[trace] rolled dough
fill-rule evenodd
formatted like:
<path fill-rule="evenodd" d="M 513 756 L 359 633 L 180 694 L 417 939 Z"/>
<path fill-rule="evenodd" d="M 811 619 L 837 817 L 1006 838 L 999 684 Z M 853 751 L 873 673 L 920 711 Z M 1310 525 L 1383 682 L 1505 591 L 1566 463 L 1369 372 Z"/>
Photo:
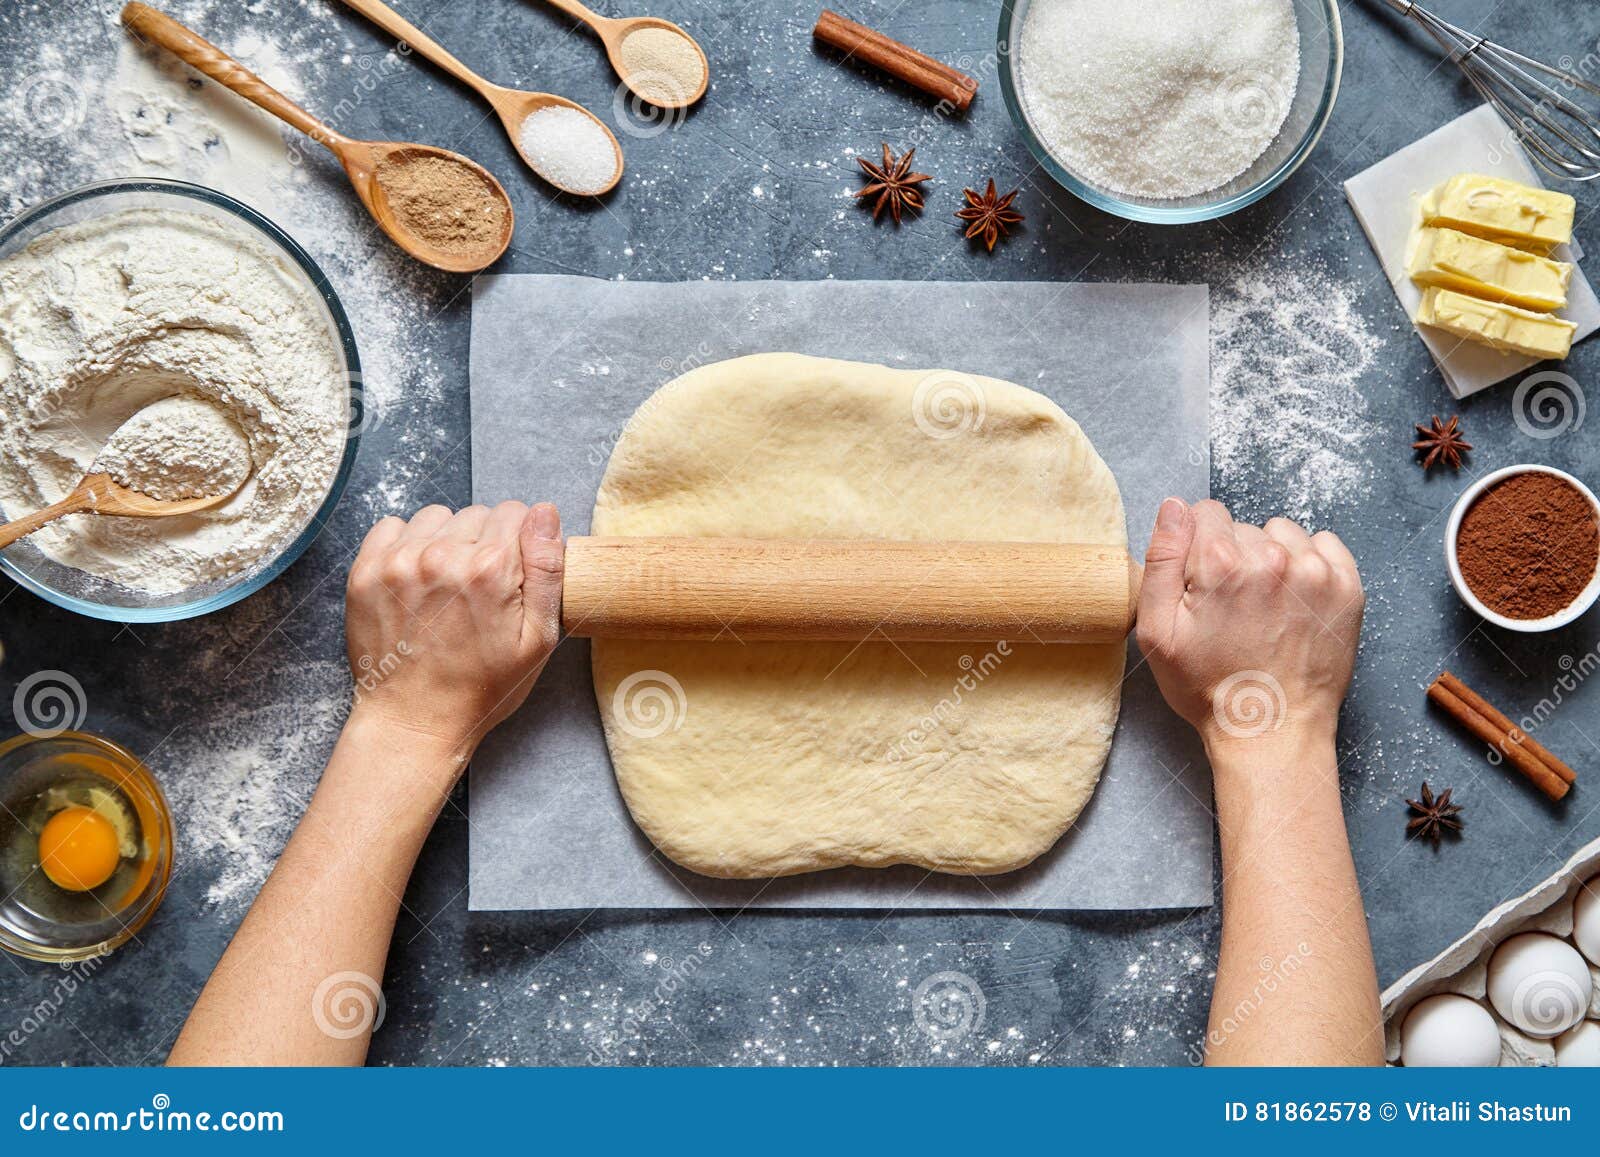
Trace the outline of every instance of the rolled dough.
<path fill-rule="evenodd" d="M 1021 868 L 1049 849 L 1086 806 L 1105 762 L 1119 706 L 1125 647 L 1035 644 L 1021 621 L 1010 638 L 992 645 L 696 642 L 594 640 L 593 681 L 618 784 L 634 819 L 662 853 L 689 870 L 725 879 L 778 876 L 848 865 L 882 867 L 905 863 L 953 873 L 994 874 Z M 1123 508 L 1116 481 L 1077 425 L 1046 397 L 1014 384 L 950 371 L 914 371 L 780 353 L 751 356 L 704 366 L 667 383 L 638 409 L 614 448 L 596 500 L 591 530 L 598 535 L 652 535 L 1048 541 L 1127 545 Z"/>

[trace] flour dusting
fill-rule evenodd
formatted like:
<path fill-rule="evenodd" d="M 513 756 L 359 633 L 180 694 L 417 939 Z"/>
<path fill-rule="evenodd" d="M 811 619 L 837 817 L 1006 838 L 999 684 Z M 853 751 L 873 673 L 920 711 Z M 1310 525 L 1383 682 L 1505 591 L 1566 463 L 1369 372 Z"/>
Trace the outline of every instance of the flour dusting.
<path fill-rule="evenodd" d="M 209 701 L 150 754 L 149 762 L 161 781 L 177 817 L 178 873 L 199 869 L 206 874 L 206 901 L 225 910 L 243 910 L 254 898 L 306 808 L 317 777 L 285 773 L 322 766 L 345 719 L 349 702 L 349 675 L 342 662 L 318 660 L 287 668 L 264 662 L 236 672 Z M 227 705 L 240 700 L 257 705 L 240 711 Z"/>
<path fill-rule="evenodd" d="M 1291 269 L 1251 267 L 1212 289 L 1211 346 L 1212 461 L 1236 507 L 1234 515 L 1257 522 L 1278 514 L 1323 529 L 1331 512 L 1357 502 L 1370 488 L 1372 472 L 1366 449 L 1376 430 L 1361 388 L 1383 344 L 1359 313 L 1352 290 L 1313 262 Z"/>

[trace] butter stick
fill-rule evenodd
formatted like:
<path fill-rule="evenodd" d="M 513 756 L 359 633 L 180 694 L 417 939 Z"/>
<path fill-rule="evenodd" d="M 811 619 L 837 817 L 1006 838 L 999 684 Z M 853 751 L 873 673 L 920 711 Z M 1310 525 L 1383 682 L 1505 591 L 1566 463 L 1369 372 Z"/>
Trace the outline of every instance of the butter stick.
<path fill-rule="evenodd" d="M 1433 326 L 1469 340 L 1502 350 L 1517 352 L 1538 358 L 1563 358 L 1569 353 L 1576 327 L 1575 323 L 1551 314 L 1528 310 L 1504 303 L 1485 300 L 1443 288 L 1431 287 L 1426 290 L 1414 320 L 1417 324 Z"/>
<path fill-rule="evenodd" d="M 1439 226 L 1546 255 L 1554 246 L 1571 241 L 1576 202 L 1572 196 L 1493 177 L 1474 174 L 1462 174 L 1451 178 L 1428 193 L 1421 202 L 1422 225 Z"/>
<path fill-rule="evenodd" d="M 1445 228 L 1425 227 L 1416 232 L 1407 273 L 1420 287 L 1436 286 L 1537 311 L 1552 311 L 1564 308 L 1573 271 L 1573 265 Z"/>

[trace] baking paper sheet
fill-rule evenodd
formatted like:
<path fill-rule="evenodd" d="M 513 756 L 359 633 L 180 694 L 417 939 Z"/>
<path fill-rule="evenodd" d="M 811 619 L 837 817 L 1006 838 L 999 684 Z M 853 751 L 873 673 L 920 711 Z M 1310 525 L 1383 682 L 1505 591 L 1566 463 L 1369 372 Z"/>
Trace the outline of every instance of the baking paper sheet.
<path fill-rule="evenodd" d="M 611 450 L 629 416 L 656 388 L 695 365 L 757 352 L 792 351 L 915 368 L 949 368 L 1009 379 L 1050 395 L 1079 421 L 1118 477 L 1127 507 L 1131 544 L 1140 556 L 1160 500 L 1171 492 L 1197 498 L 1208 494 L 1208 294 L 1205 286 L 874 282 L 612 282 L 565 276 L 504 275 L 479 278 L 474 287 L 471 352 L 473 498 L 478 502 L 544 499 L 559 504 L 568 534 L 587 534 L 593 501 Z M 470 908 L 479 909 L 746 907 L 1100 909 L 1206 906 L 1212 899 L 1212 825 L 1208 768 L 1192 731 L 1170 714 L 1132 644 L 1120 720 L 1104 777 L 1090 806 L 1053 850 L 1027 869 L 1002 877 L 960 878 L 907 867 L 883 871 L 843 869 L 770 881 L 719 881 L 684 872 L 658 854 L 633 824 L 615 784 L 591 685 L 587 640 L 565 640 L 526 706 L 482 744 L 470 776 Z"/>
<path fill-rule="evenodd" d="M 1346 181 L 1346 195 L 1409 319 L 1420 305 L 1421 291 L 1406 274 L 1406 249 L 1417 218 L 1416 200 L 1449 177 L 1466 172 L 1497 176 L 1537 187 L 1546 184 L 1493 108 L 1486 104 L 1458 118 Z M 1526 355 L 1497 351 L 1430 327 L 1417 326 L 1416 331 L 1431 352 L 1454 398 L 1463 398 L 1510 378 L 1539 363 Z M 1577 324 L 1575 343 L 1600 328 L 1600 303 L 1580 267 L 1574 274 L 1567 307 L 1558 313 Z M 1577 262 L 1583 254 L 1576 242 L 1553 251 L 1556 259 Z"/>

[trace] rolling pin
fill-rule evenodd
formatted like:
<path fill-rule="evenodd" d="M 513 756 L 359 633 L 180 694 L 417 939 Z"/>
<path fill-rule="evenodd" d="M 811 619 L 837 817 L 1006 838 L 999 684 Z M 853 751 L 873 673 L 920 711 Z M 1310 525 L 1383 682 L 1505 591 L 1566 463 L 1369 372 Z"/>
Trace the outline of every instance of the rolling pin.
<path fill-rule="evenodd" d="M 1142 572 L 1124 548 L 1078 544 L 995 542 L 832 541 L 793 539 L 573 537 L 567 540 L 562 615 L 564 631 L 578 637 L 734 641 L 860 641 L 872 635 L 895 641 L 988 641 L 1003 639 L 1072 643 L 1121 642 L 1133 625 Z"/>

